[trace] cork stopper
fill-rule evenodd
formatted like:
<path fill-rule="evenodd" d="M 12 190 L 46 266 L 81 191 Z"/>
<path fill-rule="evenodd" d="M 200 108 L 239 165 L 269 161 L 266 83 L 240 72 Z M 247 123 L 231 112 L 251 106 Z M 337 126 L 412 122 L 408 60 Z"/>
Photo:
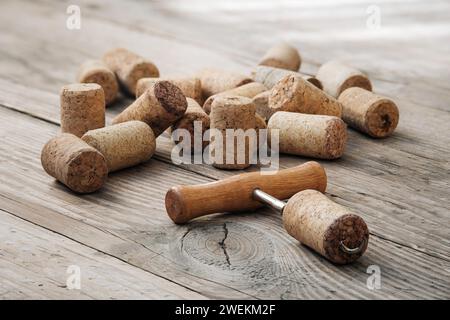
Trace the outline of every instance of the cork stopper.
<path fill-rule="evenodd" d="M 198 136 L 203 137 L 205 132 L 210 128 L 210 119 L 203 109 L 195 100 L 190 98 L 186 98 L 188 106 L 186 111 L 184 115 L 171 127 L 172 131 L 179 129 L 184 129 L 189 131 L 191 138 L 191 150 L 194 150 L 195 144 L 195 138 Z M 202 148 L 204 148 L 210 143 L 206 140 L 202 142 Z M 196 121 L 200 123 L 202 127 L 195 127 L 195 123 Z M 197 132 L 195 131 L 197 128 Z"/>
<path fill-rule="evenodd" d="M 268 123 L 269 134 L 268 139 L 270 143 L 271 130 L 278 130 L 279 134 L 279 151 L 283 153 L 293 154 L 303 156 L 324 159 L 335 159 L 341 157 L 345 149 L 347 138 L 346 124 L 340 118 L 332 116 L 316 115 L 312 115 L 289 112 L 276 112 L 270 119 Z"/>
<path fill-rule="evenodd" d="M 288 75 L 280 80 L 272 89 L 269 98 L 269 106 L 273 112 L 280 111 L 286 111 L 304 113 L 308 114 L 327 115 L 341 117 L 342 113 L 342 105 L 335 99 L 305 80 L 300 77 L 292 75 Z"/>
<path fill-rule="evenodd" d="M 211 106 L 213 101 L 218 97 L 231 96 L 241 96 L 249 98 L 252 98 L 258 94 L 267 90 L 267 89 L 262 83 L 253 82 L 216 94 L 211 96 L 207 99 L 203 105 L 203 108 L 208 115 L 211 110 Z"/>
<path fill-rule="evenodd" d="M 287 43 L 283 42 L 276 45 L 270 48 L 263 57 L 259 64 L 260 65 L 268 66 L 273 67 L 295 71 L 299 70 L 301 63 L 301 57 L 297 49 Z"/>
<path fill-rule="evenodd" d="M 43 148 L 41 154 L 41 162 L 42 166 L 47 173 L 65 185 L 72 190 L 79 193 L 88 193 L 93 192 L 101 188 L 104 184 L 107 178 L 108 171 L 106 161 L 103 155 L 76 136 L 68 133 L 64 133 L 47 142 Z"/>
<path fill-rule="evenodd" d="M 269 89 L 273 88 L 280 80 L 288 75 L 298 76 L 309 82 L 318 88 L 322 90 L 322 83 L 316 78 L 312 76 L 303 73 L 277 68 L 265 66 L 258 66 L 254 68 L 251 74 L 253 81 L 261 83 Z"/>
<path fill-rule="evenodd" d="M 142 78 L 155 77 L 159 77 L 159 70 L 152 62 L 124 48 L 115 48 L 105 53 L 102 60 L 116 75 L 120 84 L 126 93 L 135 96 L 137 81 Z"/>
<path fill-rule="evenodd" d="M 399 111 L 395 103 L 389 99 L 375 94 L 362 88 L 354 87 L 346 89 L 340 96 L 338 100 L 343 104 L 343 120 L 350 126 L 375 138 L 383 138 L 392 134 L 398 125 L 399 117 Z"/>
<path fill-rule="evenodd" d="M 138 80 L 136 90 L 136 98 L 142 95 L 146 90 L 152 86 L 158 81 L 167 81 L 171 83 L 180 88 L 184 95 L 195 100 L 200 104 L 202 103 L 202 92 L 201 83 L 199 78 L 191 77 L 176 77 L 172 78 L 143 78 Z"/>
<path fill-rule="evenodd" d="M 298 193 L 289 199 L 283 211 L 283 224 L 288 233 L 303 244 L 311 248 L 336 264 L 346 264 L 354 261 L 361 257 L 367 248 L 369 236 L 369 231 L 367 226 L 362 218 L 352 213 L 347 209 L 329 199 L 323 194 L 316 190 L 306 190 Z M 352 254 L 342 251 L 340 243 L 342 242 L 347 248 L 357 248 L 362 246 L 361 250 L 357 253 Z"/>
<path fill-rule="evenodd" d="M 265 129 L 267 128 L 267 124 L 264 118 L 259 115 L 260 114 L 255 114 L 255 127 L 257 130 L 261 129 Z"/>
<path fill-rule="evenodd" d="M 126 122 L 90 131 L 83 135 L 82 140 L 103 154 L 107 163 L 109 172 L 115 171 L 142 163 L 150 159 L 154 153 L 156 146 L 156 142 L 154 134 L 149 126 L 143 122 L 139 121 L 129 121 Z"/>
<path fill-rule="evenodd" d="M 115 75 L 102 61 L 92 60 L 88 60 L 81 65 L 77 77 L 77 81 L 81 83 L 95 83 L 99 84 L 102 88 L 104 92 L 105 98 L 105 104 L 109 105 L 115 101 L 117 97 L 119 89 L 117 80 Z"/>
<path fill-rule="evenodd" d="M 112 120 L 113 124 L 134 120 L 142 121 L 148 124 L 154 133 L 155 137 L 157 137 L 184 115 L 187 107 L 187 102 L 185 97 L 179 88 L 167 81 L 158 81 L 145 92 L 129 106 Z"/>
<path fill-rule="evenodd" d="M 254 151 L 253 147 L 256 143 L 251 136 L 245 136 L 245 131 L 249 129 L 256 129 L 255 106 L 249 98 L 237 96 L 226 96 L 224 97 L 219 97 L 213 101 L 210 117 L 211 123 L 211 129 L 217 129 L 211 131 L 211 143 L 210 143 L 212 163 L 214 167 L 222 169 L 243 169 L 250 166 L 251 155 Z M 234 142 L 234 148 L 227 148 L 227 142 L 227 129 L 233 129 L 235 130 L 242 129 L 241 136 L 234 131 L 235 135 Z M 221 147 L 223 157 L 219 158 L 219 153 L 215 152 Z M 243 150 L 238 149 L 238 138 L 243 146 Z M 218 131 L 222 134 L 221 146 L 219 140 Z M 253 138 L 256 139 L 256 133 Z"/>
<path fill-rule="evenodd" d="M 318 71 L 316 77 L 318 79 L 322 82 L 323 90 L 335 98 L 338 98 L 341 93 L 348 88 L 353 87 L 359 87 L 371 91 L 372 87 L 371 83 L 367 76 L 357 69 L 340 62 L 334 60 L 326 63 L 321 66 Z"/>
<path fill-rule="evenodd" d="M 60 93 L 60 113 L 61 131 L 64 133 L 71 133 L 79 137 L 89 130 L 104 127 L 105 123 L 105 99 L 103 90 L 100 85 L 93 83 L 78 83 L 63 86 Z"/>
<path fill-rule="evenodd" d="M 273 114 L 273 110 L 269 107 L 269 102 L 270 90 L 267 90 L 253 97 L 252 101 L 255 105 L 256 109 L 256 113 L 260 116 L 265 120 L 268 120 L 271 116 Z"/>
<path fill-rule="evenodd" d="M 212 95 L 232 89 L 248 83 L 252 82 L 252 79 L 244 75 L 238 73 L 222 70 L 210 68 L 206 68 L 201 71 L 198 76 L 200 79 L 202 87 L 202 95 L 205 100 Z"/>

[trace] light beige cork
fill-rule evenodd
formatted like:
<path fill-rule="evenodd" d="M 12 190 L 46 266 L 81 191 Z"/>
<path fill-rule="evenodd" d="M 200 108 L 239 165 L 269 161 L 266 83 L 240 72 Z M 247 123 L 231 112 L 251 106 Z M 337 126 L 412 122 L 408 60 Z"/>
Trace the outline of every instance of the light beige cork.
<path fill-rule="evenodd" d="M 376 138 L 383 138 L 392 134 L 398 125 L 399 119 L 399 111 L 395 103 L 391 100 L 382 96 L 377 95 L 364 89 L 356 87 L 346 89 L 346 90 L 340 94 L 338 101 L 343 105 L 343 119 L 349 126 Z"/>
<path fill-rule="evenodd" d="M 334 60 L 326 63 L 321 66 L 318 71 L 316 77 L 318 79 L 322 82 L 323 90 L 333 97 L 338 98 L 341 93 L 346 89 L 352 87 L 360 87 L 370 91 L 373 89 L 370 81 L 367 76 L 357 69 L 340 62 Z"/>
<path fill-rule="evenodd" d="M 201 83 L 199 78 L 191 77 L 174 77 L 172 78 L 143 78 L 138 80 L 136 90 L 136 99 L 140 96 L 157 81 L 166 81 L 170 82 L 176 86 L 180 88 L 184 95 L 195 100 L 200 104 L 202 103 L 202 90 Z"/>
<path fill-rule="evenodd" d="M 323 159 L 333 159 L 341 157 L 345 149 L 347 138 L 346 124 L 340 118 L 332 116 L 317 115 L 313 115 L 289 112 L 276 112 L 270 119 L 268 123 L 268 128 L 269 132 L 268 137 L 270 143 L 271 130 L 278 130 L 279 134 L 279 152 Z"/>
<path fill-rule="evenodd" d="M 101 188 L 107 179 L 108 171 L 106 160 L 102 154 L 74 135 L 67 133 L 63 133 L 47 142 L 43 148 L 41 154 L 41 162 L 44 169 L 47 173 L 65 185 L 72 190 L 79 193 L 88 193 L 93 192 Z"/>
<path fill-rule="evenodd" d="M 127 94 L 135 95 L 137 82 L 140 78 L 159 77 L 159 70 L 152 62 L 124 48 L 115 48 L 105 53 L 102 60 L 116 75 L 120 84 Z"/>
<path fill-rule="evenodd" d="M 248 137 L 240 137 L 244 142 L 244 146 L 242 150 L 238 150 L 237 138 L 234 139 L 234 148 L 228 148 L 226 143 L 227 135 L 226 130 L 231 129 L 235 130 L 242 129 L 244 135 L 246 130 L 256 128 L 255 106 L 249 98 L 237 96 L 226 96 L 224 97 L 219 97 L 213 101 L 210 117 L 211 123 L 211 139 L 210 148 L 212 148 L 211 156 L 214 167 L 222 169 L 243 169 L 250 166 L 251 155 L 255 151 L 253 147 L 257 142 Z M 214 151 L 220 147 L 217 141 L 220 141 L 217 132 L 220 132 L 222 136 L 222 160 Z M 254 138 L 257 138 L 255 133 Z"/>
<path fill-rule="evenodd" d="M 213 95 L 222 92 L 235 88 L 248 83 L 252 82 L 252 79 L 244 75 L 238 73 L 217 69 L 210 68 L 206 68 L 201 71 L 198 75 L 200 79 L 202 87 L 202 95 L 204 100 Z"/>
<path fill-rule="evenodd" d="M 284 69 L 295 71 L 299 70 L 301 63 L 301 57 L 297 49 L 287 43 L 283 42 L 270 48 L 263 57 L 260 62 L 259 65 L 274 67 Z"/>
<path fill-rule="evenodd" d="M 147 124 L 141 121 L 129 121 L 126 122 L 94 130 L 88 131 L 81 139 L 104 155 L 108 166 L 108 171 L 111 172 L 136 165 L 144 162 L 150 159 L 154 153 L 156 146 L 156 141 L 152 130 Z"/>
<path fill-rule="evenodd" d="M 81 83 L 95 83 L 99 84 L 102 88 L 104 92 L 105 98 L 105 104 L 109 105 L 115 101 L 117 97 L 119 88 L 117 80 L 115 75 L 102 61 L 92 60 L 88 60 L 81 65 L 78 72 L 77 77 L 77 81 Z"/>
<path fill-rule="evenodd" d="M 289 199 L 283 211 L 283 224 L 288 233 L 303 244 L 311 248 L 336 264 L 343 264 L 350 263 L 361 257 L 367 248 L 369 237 L 369 231 L 367 226 L 363 219 L 357 215 L 353 214 L 349 210 L 327 198 L 324 194 L 316 190 L 305 190 L 296 194 Z M 340 249 L 341 242 L 348 248 L 357 248 L 363 246 L 359 253 L 351 254 L 347 253 Z"/>
<path fill-rule="evenodd" d="M 284 69 L 277 68 L 265 66 L 258 66 L 253 69 L 251 75 L 252 79 L 256 82 L 262 83 L 264 85 L 269 89 L 273 88 L 280 80 L 288 75 L 300 76 L 301 77 L 315 86 L 320 89 L 322 89 L 322 85 L 320 81 L 316 78 L 312 76 L 306 74 L 288 70 Z"/>
<path fill-rule="evenodd" d="M 337 100 L 311 84 L 300 77 L 292 75 L 288 75 L 280 80 L 272 89 L 269 98 L 269 108 L 271 108 L 273 112 L 280 111 L 286 111 L 310 114 L 329 115 L 341 117 L 342 113 L 342 106 Z"/>
<path fill-rule="evenodd" d="M 158 81 L 148 89 L 137 99 L 135 101 L 112 120 L 113 124 L 134 120 L 142 121 L 148 124 L 154 132 L 155 137 L 157 137 L 169 127 L 184 115 L 187 107 L 187 102 L 185 97 L 182 92 L 178 87 L 167 81 Z"/>
<path fill-rule="evenodd" d="M 93 83 L 78 83 L 64 86 L 60 92 L 60 115 L 61 131 L 64 133 L 71 133 L 79 137 L 89 130 L 104 127 L 105 125 L 105 99 L 103 90 L 100 85 Z"/>
<path fill-rule="evenodd" d="M 247 84 L 213 95 L 208 98 L 203 105 L 203 108 L 208 115 L 211 110 L 211 106 L 213 101 L 218 97 L 229 96 L 241 96 L 249 98 L 252 98 L 258 94 L 267 90 L 267 89 L 262 83 L 252 82 Z"/>
<path fill-rule="evenodd" d="M 210 117 L 205 112 L 201 106 L 195 100 L 190 98 L 186 98 L 188 105 L 185 113 L 171 128 L 172 131 L 179 129 L 184 129 L 189 131 L 191 138 L 191 150 L 194 150 L 195 144 L 195 139 L 197 135 L 203 138 L 204 134 L 210 127 Z M 208 145 L 209 141 L 205 140 L 202 143 L 202 148 L 204 148 Z M 194 123 L 197 121 L 202 127 L 194 127 Z M 196 128 L 199 131 L 195 131 Z"/>

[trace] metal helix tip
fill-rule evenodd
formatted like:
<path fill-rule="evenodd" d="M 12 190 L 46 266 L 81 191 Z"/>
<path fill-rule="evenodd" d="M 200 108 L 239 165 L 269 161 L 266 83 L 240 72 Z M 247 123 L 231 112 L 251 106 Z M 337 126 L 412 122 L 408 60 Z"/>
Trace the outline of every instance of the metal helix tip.
<path fill-rule="evenodd" d="M 346 246 L 343 242 L 344 241 L 340 241 L 339 245 L 340 251 L 341 249 L 344 253 L 351 254 L 357 254 L 361 252 L 364 248 L 368 239 L 364 238 L 360 245 L 358 247 L 354 248 L 350 248 Z"/>

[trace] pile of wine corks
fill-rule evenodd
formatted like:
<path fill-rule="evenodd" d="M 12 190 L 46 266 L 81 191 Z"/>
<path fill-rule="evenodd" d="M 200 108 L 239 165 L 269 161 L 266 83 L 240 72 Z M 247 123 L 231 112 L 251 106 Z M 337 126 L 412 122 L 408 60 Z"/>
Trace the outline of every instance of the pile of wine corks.
<path fill-rule="evenodd" d="M 192 147 L 200 145 L 202 150 L 221 139 L 213 139 L 219 132 L 224 133 L 228 130 L 268 129 L 267 139 L 262 140 L 270 146 L 272 133 L 278 133 L 279 152 L 313 158 L 336 159 L 343 155 L 347 140 L 347 125 L 371 137 L 382 138 L 389 136 L 396 128 L 399 118 L 399 113 L 394 101 L 373 93 L 371 81 L 361 71 L 337 61 L 331 61 L 322 65 L 315 76 L 300 72 L 302 59 L 297 49 L 289 44 L 283 43 L 269 49 L 257 65 L 249 72 L 243 72 L 206 68 L 192 75 L 160 76 L 159 70 L 153 62 L 122 47 L 110 50 L 97 60 L 89 60 L 80 65 L 75 83 L 64 86 L 60 93 L 61 134 L 49 141 L 42 150 L 42 165 L 49 174 L 76 192 L 85 193 L 96 191 L 103 186 L 109 173 L 148 161 L 156 151 L 156 139 L 165 131 L 169 133 L 181 128 L 190 133 Z M 249 157 L 255 153 L 247 139 L 243 154 L 224 146 L 219 159 L 211 153 L 213 158 L 210 164 L 221 169 L 244 169 L 253 164 Z M 114 117 L 111 125 L 105 126 L 105 109 L 119 99 L 120 93 L 136 99 Z M 196 135 L 194 123 L 200 123 L 200 134 Z M 200 142 L 193 141 L 199 136 L 203 138 Z M 257 146 L 261 139 L 257 136 Z M 227 158 L 227 162 L 220 161 Z"/>

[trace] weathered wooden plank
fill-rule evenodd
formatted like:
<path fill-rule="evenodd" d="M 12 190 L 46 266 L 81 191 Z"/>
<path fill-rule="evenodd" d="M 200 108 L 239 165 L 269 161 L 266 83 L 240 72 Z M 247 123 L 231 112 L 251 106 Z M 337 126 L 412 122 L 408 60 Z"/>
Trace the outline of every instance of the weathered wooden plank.
<path fill-rule="evenodd" d="M 15 217 L 0 209 L 0 299 L 181 299 L 204 299 L 201 295 L 144 271 L 98 251 L 77 243 L 62 236 Z M 80 273 L 80 288 L 67 288 L 67 279 L 74 271 L 67 272 L 70 266 L 78 266 Z"/>
<path fill-rule="evenodd" d="M 369 140 L 356 133 L 351 134 L 350 149 L 343 161 L 324 163 L 332 181 L 329 191 L 337 200 L 363 213 L 370 226 L 376 226 L 374 233 L 439 257 L 448 258 L 448 233 L 445 228 L 448 209 L 448 173 L 448 137 L 442 134 L 448 122 L 448 112 L 444 111 L 448 104 L 447 80 L 440 87 L 433 85 L 437 78 L 431 77 L 438 69 L 428 64 L 419 68 L 410 60 L 402 68 L 391 62 L 396 56 L 383 57 L 383 51 L 389 50 L 379 41 L 370 46 L 360 44 L 349 45 L 349 41 L 329 42 L 329 17 L 325 16 L 314 30 L 304 39 L 305 33 L 290 35 L 306 55 L 307 67 L 313 72 L 319 63 L 337 55 L 343 56 L 349 50 L 360 56 L 354 59 L 358 66 L 367 67 L 370 76 L 378 76 L 377 69 L 385 72 L 379 76 L 386 81 L 377 81 L 375 88 L 383 88 L 379 92 L 402 98 L 400 102 L 402 118 L 397 135 L 383 142 Z M 71 81 L 77 66 L 82 60 L 100 55 L 105 49 L 105 45 L 123 45 L 154 58 L 164 73 L 191 72 L 203 66 L 218 64 L 231 68 L 250 67 L 272 40 L 266 34 L 273 34 L 273 38 L 280 37 L 281 31 L 274 22 L 263 28 L 255 27 L 251 41 L 236 41 L 237 30 L 226 31 L 223 24 L 231 17 L 230 13 L 194 15 L 179 21 L 179 13 L 161 3 L 144 10 L 141 3 L 127 3 L 125 11 L 121 4 L 91 6 L 82 4 L 83 16 L 83 32 L 64 30 L 65 9 L 50 2 L 37 6 L 30 2 L 25 6 L 11 2 L 0 14 L 3 33 L 0 37 L 2 77 L 28 85 L 22 93 L 30 94 L 24 99 L 12 92 L 10 98 L 16 99 L 9 106 L 33 114 L 45 111 L 42 117 L 57 122 L 57 95 L 42 100 L 42 109 L 36 112 L 36 105 L 26 105 L 28 97 L 33 101 L 35 94 L 29 92 L 30 87 L 41 88 L 56 93 L 61 85 Z M 142 222 L 141 192 L 147 195 L 151 184 L 140 180 L 144 187 L 135 185 L 129 200 L 115 199 L 115 193 L 107 195 L 109 202 L 97 199 L 97 204 L 111 208 L 111 201 L 121 203 L 119 212 L 131 205 L 137 222 L 132 230 L 150 230 L 139 240 L 146 243 L 166 239 L 160 232 L 160 224 L 151 229 Z M 222 248 L 215 246 L 214 254 L 219 253 L 222 260 L 204 257 L 186 260 L 191 263 L 188 269 L 205 273 L 211 281 L 213 273 L 220 269 L 214 265 L 205 272 L 205 261 L 223 261 Z M 277 289 L 270 294 L 286 297 L 322 296 L 335 285 L 312 290 L 311 283 L 298 295 L 298 285 L 293 285 L 295 294 L 284 294 L 277 282 Z M 58 200 L 52 205 L 57 213 L 65 206 L 64 214 L 71 216 L 79 205 L 89 208 L 91 204 L 72 199 L 68 207 L 66 200 Z M 188 167 L 214 179 L 230 174 L 203 166 Z M 159 159 L 167 159 L 169 147 L 167 140 L 159 139 L 158 153 Z M 445 52 L 430 45 L 434 53 L 428 56 L 430 63 L 443 61 Z M 99 214 L 98 223 L 117 223 L 115 219 L 105 221 L 104 210 L 87 215 L 92 220 Z M 130 217 L 114 212 L 121 228 L 127 228 Z M 300 158 L 282 158 L 283 166 L 305 161 Z M 174 236 L 184 239 L 191 236 L 184 227 Z M 162 206 L 154 208 L 144 205 L 144 209 L 157 213 L 164 215 Z M 253 25 L 254 19 L 241 19 L 239 27 L 245 32 L 247 20 Z M 274 218 L 262 230 L 279 226 L 279 220 Z M 205 180 L 189 175 L 185 183 L 201 182 Z M 129 187 L 127 178 L 120 182 L 122 192 Z M 29 21 L 19 27 L 13 23 L 19 18 Z M 342 293 L 343 297 L 352 296 L 354 287 Z M 268 20 L 269 12 L 262 13 L 257 20 Z M 152 173 L 145 178 L 170 178 Z M 49 196 L 41 195 L 39 200 L 30 202 L 39 204 Z M 302 25 L 288 25 L 293 30 L 302 30 Z M 73 214 L 84 221 L 86 212 Z M 216 229 L 221 231 L 221 242 L 223 227 L 221 219 Z M 149 19 L 148 12 L 154 13 L 158 6 L 163 7 Z M 253 228 L 251 216 L 244 226 Z M 38 184 L 29 189 L 32 193 L 43 185 Z M 52 112 L 45 101 L 54 101 Z M 243 14 L 235 9 L 233 13 L 238 19 Z M 208 235 L 208 228 L 201 232 L 202 239 Z M 140 169 L 132 169 L 130 175 L 134 177 Z M 388 190 L 376 188 L 377 185 L 389 186 Z M 161 202 L 163 189 L 158 198 L 149 198 Z M 236 228 L 226 220 L 229 230 Z M 366 61 L 378 61 L 369 67 Z M 259 279 L 254 285 L 264 287 Z M 203 250 L 194 251 L 198 254 L 205 255 Z M 200 49 L 206 42 L 209 49 Z M 183 243 L 183 250 L 192 247 Z M 290 19 L 297 23 L 305 19 Z M 372 147 L 379 153 L 373 156 Z M 415 50 L 405 55 L 414 56 Z M 187 63 L 187 57 L 196 57 Z M 418 77 L 423 80 L 416 86 Z M 328 50 L 322 53 L 324 44 Z M 403 72 L 409 68 L 415 72 Z M 23 159 L 18 153 L 15 159 Z M 266 268 L 261 268 L 258 272 L 265 272 Z M 241 287 L 247 289 L 247 281 Z M 404 56 L 405 52 L 399 51 L 399 55 Z M 396 157 L 388 156 L 392 151 Z M 172 183 L 181 182 L 176 178 Z M 411 169 L 401 167 L 411 165 Z M 121 17 L 118 22 L 117 11 Z"/>
<path fill-rule="evenodd" d="M 0 149 L 2 165 L 0 173 L 4 182 L 0 187 L 0 207 L 14 215 L 64 235 L 69 238 L 196 291 L 208 297 L 227 298 L 373 298 L 377 297 L 404 298 L 442 298 L 450 295 L 450 284 L 445 276 L 450 263 L 373 236 L 365 258 L 350 266 L 336 267 L 307 248 L 301 246 L 283 230 L 279 215 L 266 211 L 229 215 L 218 215 L 183 226 L 175 226 L 166 215 L 163 200 L 165 190 L 175 183 L 199 183 L 211 180 L 153 159 L 144 165 L 112 174 L 105 188 L 99 193 L 81 196 L 73 194 L 58 183 L 53 183 L 40 167 L 39 154 L 42 144 L 58 130 L 56 126 L 0 107 L 0 133 L 5 140 Z M 369 290 L 365 285 L 368 275 L 365 270 L 372 264 L 379 265 L 383 273 L 383 286 L 381 290 Z"/>
<path fill-rule="evenodd" d="M 445 227 L 450 204 L 444 199 L 448 198 L 449 164 L 447 160 L 450 151 L 450 137 L 441 133 L 450 120 L 449 112 L 419 105 L 406 100 L 400 100 L 401 122 L 395 135 L 387 140 L 372 140 L 352 131 L 350 136 L 349 147 L 343 159 L 336 162 L 323 162 L 330 177 L 330 193 L 336 196 L 337 200 L 360 212 L 369 223 L 373 232 L 385 238 L 440 257 L 449 258 L 449 230 Z M 120 29 L 112 20 L 118 7 L 83 7 L 84 27 L 80 32 L 65 30 L 57 26 L 62 22 L 55 17 L 63 17 L 64 13 L 44 6 L 36 8 L 31 3 L 29 8 L 21 9 L 21 15 L 32 9 L 38 13 L 50 10 L 55 19 L 49 20 L 39 16 L 35 17 L 27 28 L 31 28 L 38 23 L 53 31 L 54 37 L 50 38 L 44 33 L 36 36 L 32 41 L 24 37 L 14 37 L 15 47 L 23 47 L 16 55 L 21 55 L 18 61 L 25 61 L 37 45 L 55 48 L 55 52 L 48 52 L 39 63 L 41 81 L 32 83 L 38 87 L 42 85 L 56 87 L 58 82 L 56 72 L 70 81 L 78 63 L 63 62 L 60 52 L 74 47 L 85 48 L 86 29 L 94 36 L 98 32 L 98 39 L 89 53 L 77 49 L 71 52 L 70 59 L 81 61 L 95 52 L 100 55 L 105 47 L 102 42 L 124 41 L 133 48 L 134 44 L 128 42 L 139 36 L 149 40 L 139 42 L 139 50 L 151 52 L 160 58 L 159 63 L 170 72 L 188 72 L 212 62 L 217 57 L 208 50 L 201 50 L 191 45 L 174 41 L 166 34 L 157 34 L 151 29 L 133 27 L 141 15 L 135 6 L 131 5 L 129 10 L 136 13 L 136 18 L 128 17 L 119 23 Z M 28 105 L 17 101 L 19 94 L 25 95 L 21 101 L 33 101 L 42 94 L 32 89 L 26 90 L 21 88 L 11 89 L 9 83 L 3 83 L 2 91 L 14 91 L 2 98 L 5 105 L 57 122 L 58 100 L 56 94 L 51 98 L 44 92 L 45 98 L 38 98 L 36 104 Z M 184 56 L 200 56 L 189 64 L 175 65 L 182 61 L 178 56 L 170 57 L 161 49 L 154 50 L 155 45 L 167 48 L 169 42 L 179 47 Z M 205 166 L 185 166 L 183 167 L 216 179 L 231 174 Z M 171 142 L 161 137 L 158 142 L 158 157 L 170 163 Z M 382 81 L 376 82 L 386 88 L 399 88 L 388 93 L 402 92 L 405 85 Z M 281 163 L 282 167 L 298 164 L 303 158 L 283 157 Z M 109 119 L 127 102 L 123 101 L 107 111 Z M 231 67 L 242 63 L 233 61 L 233 53 L 229 49 L 226 53 Z M 6 74 L 16 74 L 18 68 L 11 64 Z M 100 38 L 100 33 L 114 35 L 114 39 Z M 16 28 L 10 32 L 21 35 L 24 30 Z M 198 26 L 193 26 L 188 18 L 188 27 L 197 30 Z M 161 21 L 160 27 L 169 28 Z M 157 14 L 154 23 L 161 20 Z M 52 65 L 62 65 L 58 70 Z M 18 10 L 13 4 L 11 10 Z M 224 30 L 224 36 L 230 36 Z M 48 7 L 54 6 L 49 2 Z"/>

